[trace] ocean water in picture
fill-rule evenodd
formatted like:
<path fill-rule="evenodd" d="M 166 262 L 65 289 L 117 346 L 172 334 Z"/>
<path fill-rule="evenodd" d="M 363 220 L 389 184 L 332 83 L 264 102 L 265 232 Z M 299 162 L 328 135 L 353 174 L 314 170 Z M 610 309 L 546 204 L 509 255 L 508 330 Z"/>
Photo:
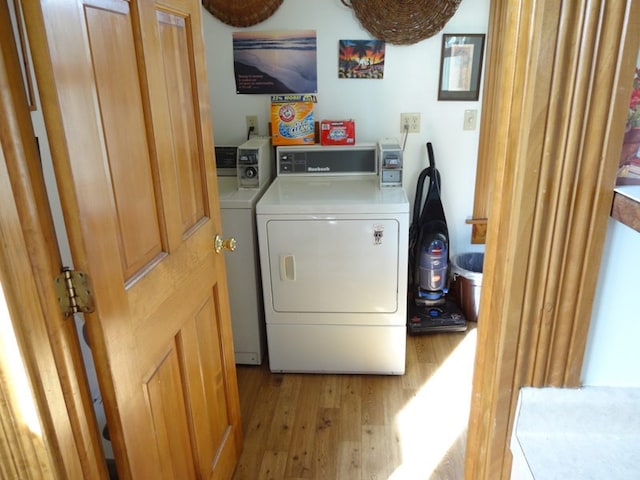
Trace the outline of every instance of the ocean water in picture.
<path fill-rule="evenodd" d="M 312 30 L 299 31 L 233 32 L 234 68 L 237 93 L 243 94 L 317 93 L 317 81 L 316 32 Z"/>

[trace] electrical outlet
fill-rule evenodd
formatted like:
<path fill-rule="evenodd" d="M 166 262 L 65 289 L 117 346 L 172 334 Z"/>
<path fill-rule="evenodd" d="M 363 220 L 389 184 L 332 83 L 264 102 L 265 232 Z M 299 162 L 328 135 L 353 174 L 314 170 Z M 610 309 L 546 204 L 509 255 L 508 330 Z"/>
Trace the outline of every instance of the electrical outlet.
<path fill-rule="evenodd" d="M 247 115 L 246 118 L 246 123 L 247 131 L 250 131 L 253 126 L 253 130 L 252 133 L 255 135 L 259 135 L 258 126 L 258 117 L 255 115 Z"/>
<path fill-rule="evenodd" d="M 401 113 L 401 132 L 403 133 L 408 130 L 408 133 L 420 133 L 420 113 Z"/>
<path fill-rule="evenodd" d="M 475 130 L 477 126 L 477 115 L 478 111 L 475 109 L 471 110 L 464 110 L 464 117 L 463 130 Z"/>

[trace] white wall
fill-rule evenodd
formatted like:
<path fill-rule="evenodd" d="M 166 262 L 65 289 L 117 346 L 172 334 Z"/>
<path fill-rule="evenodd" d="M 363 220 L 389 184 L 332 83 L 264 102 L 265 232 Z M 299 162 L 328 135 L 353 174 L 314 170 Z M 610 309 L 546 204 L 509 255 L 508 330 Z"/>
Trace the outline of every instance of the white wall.
<path fill-rule="evenodd" d="M 581 381 L 584 385 L 601 386 L 640 387 L 640 293 L 638 279 L 640 268 L 640 233 L 610 218 L 607 231 L 600 275 L 599 275 Z"/>
<path fill-rule="evenodd" d="M 640 273 L 640 233 L 610 218 L 607 230 L 601 268 L 598 280 L 581 379 L 583 385 L 640 387 L 640 315 L 638 273 Z M 625 191 L 636 199 L 640 197 L 640 186 L 624 186 Z M 636 66 L 640 69 L 640 52 L 639 50 Z"/>
<path fill-rule="evenodd" d="M 412 203 L 418 174 L 427 162 L 425 143 L 433 142 L 438 167 L 443 178 L 443 197 L 450 233 L 452 254 L 484 249 L 470 243 L 470 227 L 463 222 L 472 212 L 479 130 L 465 132 L 462 128 L 464 109 L 478 109 L 481 114 L 481 102 L 437 102 L 437 91 L 442 33 L 487 33 L 489 0 L 463 0 L 458 10 L 442 31 L 433 37 L 410 46 L 387 45 L 384 80 L 349 80 L 337 78 L 337 52 L 339 39 L 368 39 L 372 36 L 363 29 L 354 14 L 338 0 L 284 0 L 282 6 L 270 18 L 250 30 L 296 29 L 316 29 L 318 45 L 318 103 L 315 110 L 317 119 L 355 118 L 357 141 L 372 141 L 389 136 L 400 137 L 400 112 L 421 112 L 422 133 L 409 135 L 405 153 L 406 165 L 405 188 Z M 609 225 L 595 301 L 582 378 L 585 385 L 615 385 L 640 386 L 640 312 L 635 300 L 639 294 L 635 275 L 640 269 L 640 234 L 612 220 Z M 258 114 L 261 132 L 266 133 L 270 98 L 266 95 L 236 95 L 234 82 L 231 33 L 240 29 L 225 25 L 203 9 L 204 27 L 211 94 L 215 140 L 217 144 L 240 144 L 246 135 L 245 116 Z"/>
<path fill-rule="evenodd" d="M 463 115 L 465 109 L 477 109 L 481 115 L 481 102 L 437 102 L 437 91 L 442 33 L 487 33 L 490 0 L 463 0 L 456 13 L 442 31 L 430 38 L 409 46 L 386 45 L 385 71 L 383 80 L 338 79 L 338 41 L 342 39 L 371 39 L 371 35 L 363 29 L 351 9 L 344 6 L 340 0 L 284 0 L 279 9 L 267 20 L 246 30 L 273 30 L 314 29 L 317 35 L 318 77 L 318 102 L 314 110 L 315 120 L 353 118 L 356 123 L 356 141 L 375 141 L 384 137 L 395 137 L 401 140 L 400 112 L 421 112 L 421 133 L 409 135 L 405 151 L 405 189 L 412 203 L 419 172 L 427 166 L 426 141 L 432 142 L 443 185 L 442 197 L 450 232 L 451 254 L 483 250 L 483 246 L 470 244 L 471 227 L 464 222 L 472 213 L 479 130 L 463 131 Z M 217 145 L 241 143 L 246 135 L 245 115 L 258 115 L 260 134 L 266 134 L 270 103 L 269 95 L 236 95 L 233 71 L 232 32 L 243 30 L 224 24 L 203 8 L 204 28 L 213 117 L 214 138 Z"/>

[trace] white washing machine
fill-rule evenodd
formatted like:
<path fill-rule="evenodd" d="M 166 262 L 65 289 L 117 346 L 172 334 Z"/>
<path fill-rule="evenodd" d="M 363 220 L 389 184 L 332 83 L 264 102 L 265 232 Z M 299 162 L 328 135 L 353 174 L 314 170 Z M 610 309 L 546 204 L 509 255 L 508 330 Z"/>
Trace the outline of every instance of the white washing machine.
<path fill-rule="evenodd" d="M 246 143 L 237 148 L 239 156 L 242 152 L 259 152 L 251 168 L 255 168 L 255 174 L 251 178 L 257 177 L 258 169 L 262 171 L 264 175 L 254 188 L 243 188 L 240 179 L 236 174 L 235 162 L 230 166 L 230 156 L 237 147 L 216 147 L 219 197 L 224 236 L 237 239 L 237 249 L 225 256 L 230 303 L 235 358 L 236 364 L 261 365 L 266 351 L 265 324 L 257 238 L 255 208 L 258 201 L 270 184 L 273 159 L 267 139 L 267 147 L 255 149 L 259 142 Z M 249 168 L 244 165 L 237 170 Z"/>
<path fill-rule="evenodd" d="M 377 174 L 376 144 L 345 147 L 305 146 L 278 147 L 276 155 L 277 176 L 256 206 L 270 370 L 276 372 L 307 372 L 403 374 L 405 370 L 406 334 L 406 310 L 409 203 L 403 188 L 381 188 Z"/>

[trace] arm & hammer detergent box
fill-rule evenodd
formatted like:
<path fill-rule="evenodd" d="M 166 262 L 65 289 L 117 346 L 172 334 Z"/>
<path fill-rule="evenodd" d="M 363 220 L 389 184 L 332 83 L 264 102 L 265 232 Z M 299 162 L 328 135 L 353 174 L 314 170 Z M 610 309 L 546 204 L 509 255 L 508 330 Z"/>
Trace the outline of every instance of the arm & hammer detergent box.
<path fill-rule="evenodd" d="M 271 113 L 272 143 L 274 146 L 279 145 L 290 145 L 311 144 L 315 144 L 315 126 L 313 112 L 313 108 L 316 101 L 316 95 L 312 94 L 294 94 L 290 95 L 271 95 Z"/>
<path fill-rule="evenodd" d="M 321 145 L 355 145 L 355 124 L 353 120 L 324 120 L 321 122 L 320 133 Z"/>

